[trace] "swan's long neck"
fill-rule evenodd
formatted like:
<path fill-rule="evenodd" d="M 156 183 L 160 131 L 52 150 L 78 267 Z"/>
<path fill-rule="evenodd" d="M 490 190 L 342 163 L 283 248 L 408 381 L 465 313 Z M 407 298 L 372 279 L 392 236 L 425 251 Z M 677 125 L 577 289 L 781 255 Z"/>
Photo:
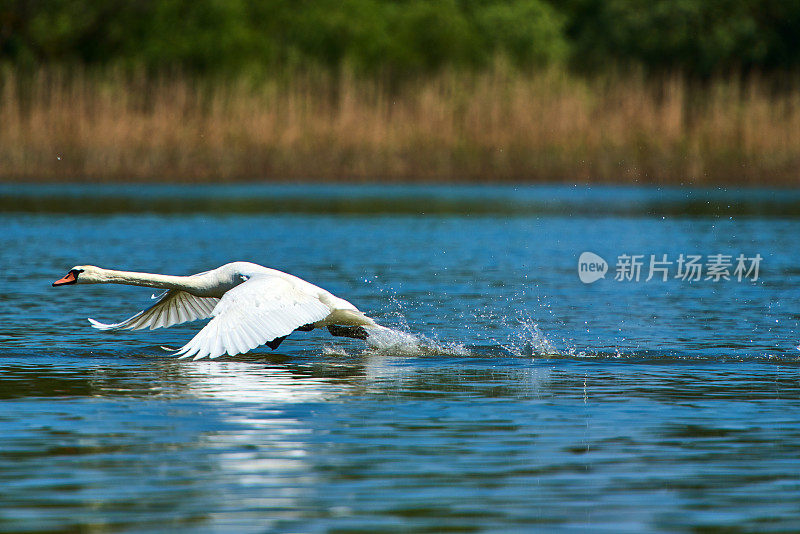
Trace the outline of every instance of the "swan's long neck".
<path fill-rule="evenodd" d="M 148 287 L 162 289 L 176 289 L 190 291 L 200 289 L 197 278 L 192 276 L 175 276 L 158 274 L 122 271 L 98 268 L 96 275 L 86 281 L 89 283 L 109 283 Z"/>

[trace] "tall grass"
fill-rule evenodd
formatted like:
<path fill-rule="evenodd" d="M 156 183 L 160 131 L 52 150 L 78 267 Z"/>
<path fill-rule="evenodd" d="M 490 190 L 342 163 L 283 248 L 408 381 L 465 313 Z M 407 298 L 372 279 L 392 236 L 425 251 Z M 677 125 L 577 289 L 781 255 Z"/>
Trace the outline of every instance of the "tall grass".
<path fill-rule="evenodd" d="M 10 70 L 0 71 L 0 177 L 3 181 L 122 181 L 225 182 L 241 180 L 388 181 L 542 181 L 695 184 L 727 183 L 796 185 L 800 174 L 800 88 L 773 92 L 766 80 L 722 80 L 696 87 L 677 76 L 656 81 L 633 75 L 587 80 L 558 69 L 522 74 L 499 63 L 484 73 L 445 72 L 396 87 L 352 76 L 309 72 L 259 82 L 247 79 L 208 82 L 179 75 L 152 77 L 108 70 L 94 73 L 47 68 L 23 77 Z"/>

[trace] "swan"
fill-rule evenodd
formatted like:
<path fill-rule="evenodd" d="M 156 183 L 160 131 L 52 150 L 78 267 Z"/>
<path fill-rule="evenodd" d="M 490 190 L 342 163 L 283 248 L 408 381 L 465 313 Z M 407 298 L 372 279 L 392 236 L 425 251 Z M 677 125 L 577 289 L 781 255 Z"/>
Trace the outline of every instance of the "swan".
<path fill-rule="evenodd" d="M 209 271 L 187 276 L 176 276 L 106 269 L 90 265 L 75 266 L 63 277 L 53 283 L 53 287 L 81 284 L 113 283 L 164 289 L 152 306 L 119 323 L 105 324 L 90 318 L 89 322 L 98 330 L 154 329 L 200 319 L 212 318 L 189 342 L 174 353 L 181 358 L 203 359 L 245 353 L 263 344 L 275 350 L 285 338 L 296 330 L 307 331 L 325 326 L 332 335 L 364 339 L 372 332 L 387 330 L 365 315 L 349 302 L 296 276 L 249 262 L 232 262 Z"/>

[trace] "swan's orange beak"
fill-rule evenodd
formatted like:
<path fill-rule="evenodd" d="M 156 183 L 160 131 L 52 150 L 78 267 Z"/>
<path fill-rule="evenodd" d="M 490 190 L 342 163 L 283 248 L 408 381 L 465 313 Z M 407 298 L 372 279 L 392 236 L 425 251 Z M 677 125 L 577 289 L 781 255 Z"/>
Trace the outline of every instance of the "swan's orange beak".
<path fill-rule="evenodd" d="M 52 283 L 53 287 L 64 285 L 74 284 L 77 283 L 77 273 L 73 270 L 68 273 L 62 278 Z"/>

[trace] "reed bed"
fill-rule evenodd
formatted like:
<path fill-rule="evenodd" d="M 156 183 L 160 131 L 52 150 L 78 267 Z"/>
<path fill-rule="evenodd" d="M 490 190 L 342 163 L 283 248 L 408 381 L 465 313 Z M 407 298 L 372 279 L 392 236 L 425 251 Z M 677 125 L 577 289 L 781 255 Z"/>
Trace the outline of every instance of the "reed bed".
<path fill-rule="evenodd" d="M 245 79 L 206 81 L 180 75 L 144 76 L 110 70 L 95 73 L 49 68 L 22 77 L 12 70 L 0 71 L 0 180 L 28 182 L 86 181 L 95 182 L 228 182 L 248 180 L 386 182 L 408 181 L 533 182 L 798 185 L 800 166 L 800 87 L 773 91 L 769 82 L 754 77 L 747 81 L 725 79 L 695 87 L 677 75 L 656 80 L 629 74 L 589 80 L 555 69 L 523 74 L 499 65 L 483 73 L 446 72 L 397 86 L 348 74 L 297 73 L 260 81 Z"/>

